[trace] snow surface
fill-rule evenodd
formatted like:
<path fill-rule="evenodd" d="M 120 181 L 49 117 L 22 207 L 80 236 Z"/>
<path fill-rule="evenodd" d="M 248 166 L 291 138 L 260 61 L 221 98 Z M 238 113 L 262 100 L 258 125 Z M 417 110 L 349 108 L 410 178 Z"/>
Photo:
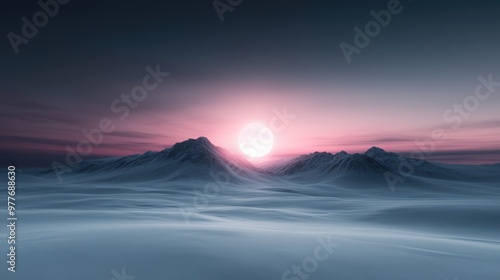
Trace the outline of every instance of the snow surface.
<path fill-rule="evenodd" d="M 317 262 L 318 266 L 303 279 L 348 279 L 352 280 L 423 279 L 500 279 L 500 165 L 468 166 L 422 162 L 411 176 L 391 190 L 385 180 L 384 173 L 397 171 L 398 155 L 373 147 L 364 154 L 330 153 L 314 153 L 276 164 L 265 169 L 255 167 L 245 160 L 211 144 L 206 137 L 184 141 L 160 152 L 85 162 L 64 175 L 61 183 L 50 170 L 23 170 L 18 176 L 18 261 L 16 274 L 7 272 L 6 265 L 0 271 L 0 279 L 95 280 L 119 279 L 113 272 L 125 271 L 136 280 L 172 279 L 191 280 L 302 279 L 297 275 L 285 273 L 294 265 L 303 266 L 304 260 L 310 260 L 319 244 L 318 239 L 330 237 L 338 245 L 326 260 Z M 0 234 L 2 252 L 6 252 L 5 234 Z"/>

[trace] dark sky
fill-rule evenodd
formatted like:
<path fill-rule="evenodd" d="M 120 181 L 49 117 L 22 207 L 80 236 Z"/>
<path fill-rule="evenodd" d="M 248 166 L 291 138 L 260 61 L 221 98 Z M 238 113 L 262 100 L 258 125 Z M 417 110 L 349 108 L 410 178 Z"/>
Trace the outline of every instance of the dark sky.
<path fill-rule="evenodd" d="M 36 1 L 4 1 L 0 19 L 3 38 L 0 44 L 1 65 L 0 92 L 2 98 L 0 120 L 4 129 L 0 132 L 2 161 L 24 165 L 47 165 L 66 156 L 66 146 L 75 146 L 82 138 L 81 130 L 95 128 L 102 118 L 116 119 L 118 115 L 110 110 L 110 103 L 140 83 L 146 72 L 145 67 L 161 65 L 162 70 L 171 74 L 124 120 L 116 123 L 116 128 L 87 158 L 158 150 L 190 137 L 207 136 L 216 144 L 231 150 L 234 136 L 245 123 L 252 120 L 267 121 L 275 108 L 287 107 L 299 116 L 279 137 L 276 153 L 287 154 L 318 150 L 336 151 L 341 149 L 357 151 L 377 145 L 390 150 L 409 152 L 413 149 L 415 140 L 424 139 L 437 127 L 448 127 L 450 139 L 438 146 L 440 160 L 452 162 L 500 162 L 499 127 L 500 87 L 454 130 L 442 114 L 474 93 L 480 75 L 500 81 L 500 1 L 400 1 L 401 13 L 393 14 L 389 24 L 348 63 L 339 46 L 342 41 L 354 45 L 355 26 L 363 28 L 373 17 L 370 12 L 387 8 L 388 1 L 278 1 L 244 0 L 230 12 L 225 12 L 222 23 L 211 1 L 72 1 L 59 7 L 59 11 L 25 44 L 20 44 L 17 55 L 8 39 L 9 31 L 21 35 L 22 17 L 30 19 L 41 9 Z"/>

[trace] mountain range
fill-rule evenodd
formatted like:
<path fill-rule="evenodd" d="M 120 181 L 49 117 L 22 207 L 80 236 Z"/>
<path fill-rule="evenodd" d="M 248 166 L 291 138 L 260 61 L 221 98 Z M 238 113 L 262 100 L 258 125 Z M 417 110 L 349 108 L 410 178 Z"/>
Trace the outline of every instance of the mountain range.
<path fill-rule="evenodd" d="M 205 136 L 177 143 L 171 147 L 158 152 L 149 151 L 143 154 L 84 161 L 73 167 L 69 173 L 75 175 L 92 174 L 96 176 L 103 174 L 114 179 L 121 178 L 125 180 L 197 179 L 204 180 L 221 173 L 227 174 L 237 180 L 251 180 L 257 178 L 267 178 L 275 176 L 297 180 L 329 180 L 374 181 L 385 182 L 387 173 L 393 176 L 420 178 L 447 179 L 452 178 L 465 180 L 469 177 L 479 177 L 486 178 L 496 175 L 500 169 L 500 164 L 481 166 L 484 167 L 457 165 L 448 165 L 413 159 L 375 147 L 370 148 L 364 153 L 350 154 L 344 151 L 333 154 L 326 152 L 315 152 L 275 163 L 262 167 L 257 167 L 240 155 L 235 155 L 224 149 L 213 145 Z M 37 173 L 41 175 L 53 174 L 52 168 Z"/>

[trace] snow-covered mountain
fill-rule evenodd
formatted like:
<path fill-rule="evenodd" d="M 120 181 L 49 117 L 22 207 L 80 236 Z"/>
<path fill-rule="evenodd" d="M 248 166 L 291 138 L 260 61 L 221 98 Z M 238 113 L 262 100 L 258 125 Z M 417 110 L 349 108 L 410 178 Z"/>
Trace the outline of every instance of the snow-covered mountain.
<path fill-rule="evenodd" d="M 200 137 L 196 139 L 190 139 L 175 144 L 171 147 L 158 152 L 149 151 L 143 154 L 94 160 L 84 161 L 73 167 L 66 173 L 77 175 L 93 174 L 93 176 L 99 176 L 99 174 L 104 174 L 108 177 L 120 177 L 129 180 L 175 179 L 190 178 L 206 179 L 210 177 L 221 176 L 220 173 L 239 177 L 249 176 L 260 171 L 245 159 L 241 157 L 234 155 L 222 148 L 215 146 L 205 137 Z M 40 172 L 40 174 L 54 174 L 53 168 Z"/>
<path fill-rule="evenodd" d="M 159 275 L 168 275 L 175 279 L 281 279 L 300 279 L 290 273 L 297 263 L 307 269 L 305 260 L 319 249 L 322 257 L 332 254 L 329 260 L 318 261 L 320 267 L 312 279 L 444 279 L 453 272 L 465 279 L 498 280 L 500 252 L 500 204 L 500 165 L 447 165 L 416 160 L 414 174 L 391 188 L 384 175 L 388 172 L 398 173 L 401 163 L 410 160 L 402 156 L 374 147 L 360 154 L 318 152 L 269 163 L 262 172 L 244 159 L 215 146 L 205 137 L 181 142 L 161 151 L 129 156 L 88 161 L 82 163 L 63 175 L 63 183 L 57 179 L 52 169 L 41 176 L 20 172 L 17 177 L 19 189 L 16 199 L 22 203 L 23 244 L 21 253 L 23 266 L 34 269 L 19 269 L 20 277 L 11 279 L 33 279 L 43 273 L 45 279 L 73 279 L 76 272 L 70 269 L 53 271 L 53 259 L 61 259 L 61 266 L 89 272 L 78 279 L 104 279 L 114 267 L 112 278 L 118 271 L 137 274 L 136 279 L 157 279 Z M 137 253 L 148 249 L 148 259 Z M 365 275 L 360 274 L 360 267 L 370 268 Z M 7 176 L 3 176 L 2 185 L 7 186 Z M 103 249 L 95 255 L 96 246 Z M 97 265 L 97 270 L 84 268 Z"/>
<path fill-rule="evenodd" d="M 411 159 L 395 153 L 385 151 L 377 147 L 372 147 L 364 153 L 350 154 L 344 151 L 334 154 L 326 152 L 316 152 L 269 164 L 264 167 L 257 167 L 242 157 L 214 145 L 206 137 L 199 137 L 174 144 L 173 146 L 158 152 L 150 151 L 142 154 L 119 157 L 85 161 L 71 168 L 64 175 L 70 174 L 88 178 L 95 177 L 100 180 L 108 178 L 114 180 L 120 178 L 125 181 L 130 180 L 140 181 L 159 180 L 194 179 L 212 179 L 216 176 L 231 176 L 235 180 L 253 180 L 265 178 L 280 177 L 293 179 L 316 180 L 333 180 L 364 181 L 386 183 L 385 175 L 389 173 L 398 174 L 410 172 L 411 178 L 418 177 L 441 179 L 466 180 L 471 177 L 480 178 L 494 177 L 499 165 L 491 165 L 487 168 L 470 168 L 466 166 L 455 166 L 433 163 L 423 160 Z M 54 174 L 54 170 L 50 169 L 38 173 L 41 175 Z"/>
<path fill-rule="evenodd" d="M 325 179 L 338 179 L 343 178 L 354 181 L 361 181 L 374 180 L 385 182 L 385 175 L 389 173 L 396 176 L 401 176 L 401 173 L 408 174 L 412 176 L 435 178 L 449 178 L 453 176 L 460 176 L 459 172 L 449 168 L 444 165 L 432 163 L 422 159 L 411 159 L 395 153 L 389 152 L 377 147 L 372 147 L 364 153 L 349 154 L 344 151 L 335 154 L 324 152 L 316 152 L 309 154 L 300 156 L 268 167 L 269 171 L 277 175 L 300 179 L 305 178 L 324 180 Z"/>
<path fill-rule="evenodd" d="M 381 173 L 388 170 L 385 166 L 374 159 L 364 154 L 349 154 L 344 151 L 334 154 L 323 152 L 316 152 L 306 155 L 302 155 L 280 165 L 270 167 L 270 171 L 279 175 L 293 175 L 303 173 L 309 173 L 317 175 L 323 175 L 335 173 L 356 172 L 365 173 L 374 172 Z"/>

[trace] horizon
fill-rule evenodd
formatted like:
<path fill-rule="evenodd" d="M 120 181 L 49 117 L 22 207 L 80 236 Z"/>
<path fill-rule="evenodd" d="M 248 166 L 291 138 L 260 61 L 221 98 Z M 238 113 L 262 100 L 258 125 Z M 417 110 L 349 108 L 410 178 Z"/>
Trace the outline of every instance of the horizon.
<path fill-rule="evenodd" d="M 4 125 L 0 140 L 0 153 L 7 162 L 22 165 L 50 166 L 53 160 L 59 160 L 105 122 L 102 143 L 95 145 L 85 159 L 134 154 L 149 150 L 158 150 L 195 135 L 205 135 L 212 141 L 234 153 L 238 152 L 238 135 L 246 124 L 257 122 L 267 125 L 274 133 L 274 145 L 269 157 L 304 154 L 310 151 L 359 151 L 372 146 L 407 154 L 419 149 L 422 142 L 432 142 L 435 148 L 429 159 L 447 163 L 492 163 L 500 161 L 500 119 L 498 115 L 500 75 L 497 52 L 500 47 L 500 39 L 483 30 L 499 25 L 495 1 L 486 1 L 481 6 L 458 0 L 452 4 L 402 1 L 385 27 L 371 37 L 363 33 L 364 27 L 387 9 L 388 1 L 335 1 L 311 3 L 290 0 L 286 3 L 244 2 L 231 12 L 225 12 L 223 22 L 211 5 L 177 3 L 121 1 L 119 13 L 113 3 L 98 3 L 102 10 L 110 13 L 96 12 L 90 4 L 75 3 L 63 4 L 53 22 L 38 30 L 35 37 L 16 46 L 6 39 L 4 44 L 1 94 L 4 98 L 0 120 Z M 39 8 L 36 3 L 7 3 L 10 13 L 4 17 L 4 34 L 22 34 L 22 17 Z M 95 20 L 81 24 L 85 14 L 91 14 Z M 367 46 L 359 47 L 361 39 L 365 37 Z"/>
<path fill-rule="evenodd" d="M 327 153 L 333 155 L 343 152 L 351 155 L 358 154 L 365 154 L 372 149 L 379 149 L 387 153 L 394 153 L 402 156 L 408 158 L 421 159 L 430 162 L 445 164 L 468 165 L 491 165 L 500 164 L 500 162 L 476 163 L 467 162 L 463 163 L 459 162 L 452 162 L 433 160 L 434 158 L 438 158 L 442 155 L 438 152 L 435 152 L 430 155 L 423 153 L 421 157 L 412 157 L 410 152 L 405 153 L 396 151 L 388 150 L 378 146 L 372 146 L 363 150 L 355 151 L 342 150 L 332 151 L 314 151 L 298 154 L 292 154 L 270 155 L 254 158 L 246 156 L 241 150 L 234 152 L 212 142 L 208 137 L 202 136 L 192 137 L 175 143 L 158 150 L 147 150 L 137 153 L 122 155 L 116 155 L 96 157 L 92 157 L 88 159 L 84 159 L 80 162 L 104 159 L 117 158 L 135 155 L 141 155 L 150 152 L 158 153 L 171 148 L 176 144 L 186 142 L 190 140 L 198 141 L 201 137 L 207 139 L 212 146 L 224 149 L 234 155 L 245 158 L 249 162 L 256 165 L 274 162 L 282 160 L 290 160 L 302 156 L 310 155 L 316 153 Z M 63 158 L 59 158 L 52 162 L 64 163 L 65 159 Z M 43 165 L 41 166 L 26 166 L 29 167 L 44 167 Z M 416 150 L 412 152 L 423 152 Z M 68 167 L 72 167 L 66 163 Z M 55 171 L 57 169 L 52 166 Z"/>

